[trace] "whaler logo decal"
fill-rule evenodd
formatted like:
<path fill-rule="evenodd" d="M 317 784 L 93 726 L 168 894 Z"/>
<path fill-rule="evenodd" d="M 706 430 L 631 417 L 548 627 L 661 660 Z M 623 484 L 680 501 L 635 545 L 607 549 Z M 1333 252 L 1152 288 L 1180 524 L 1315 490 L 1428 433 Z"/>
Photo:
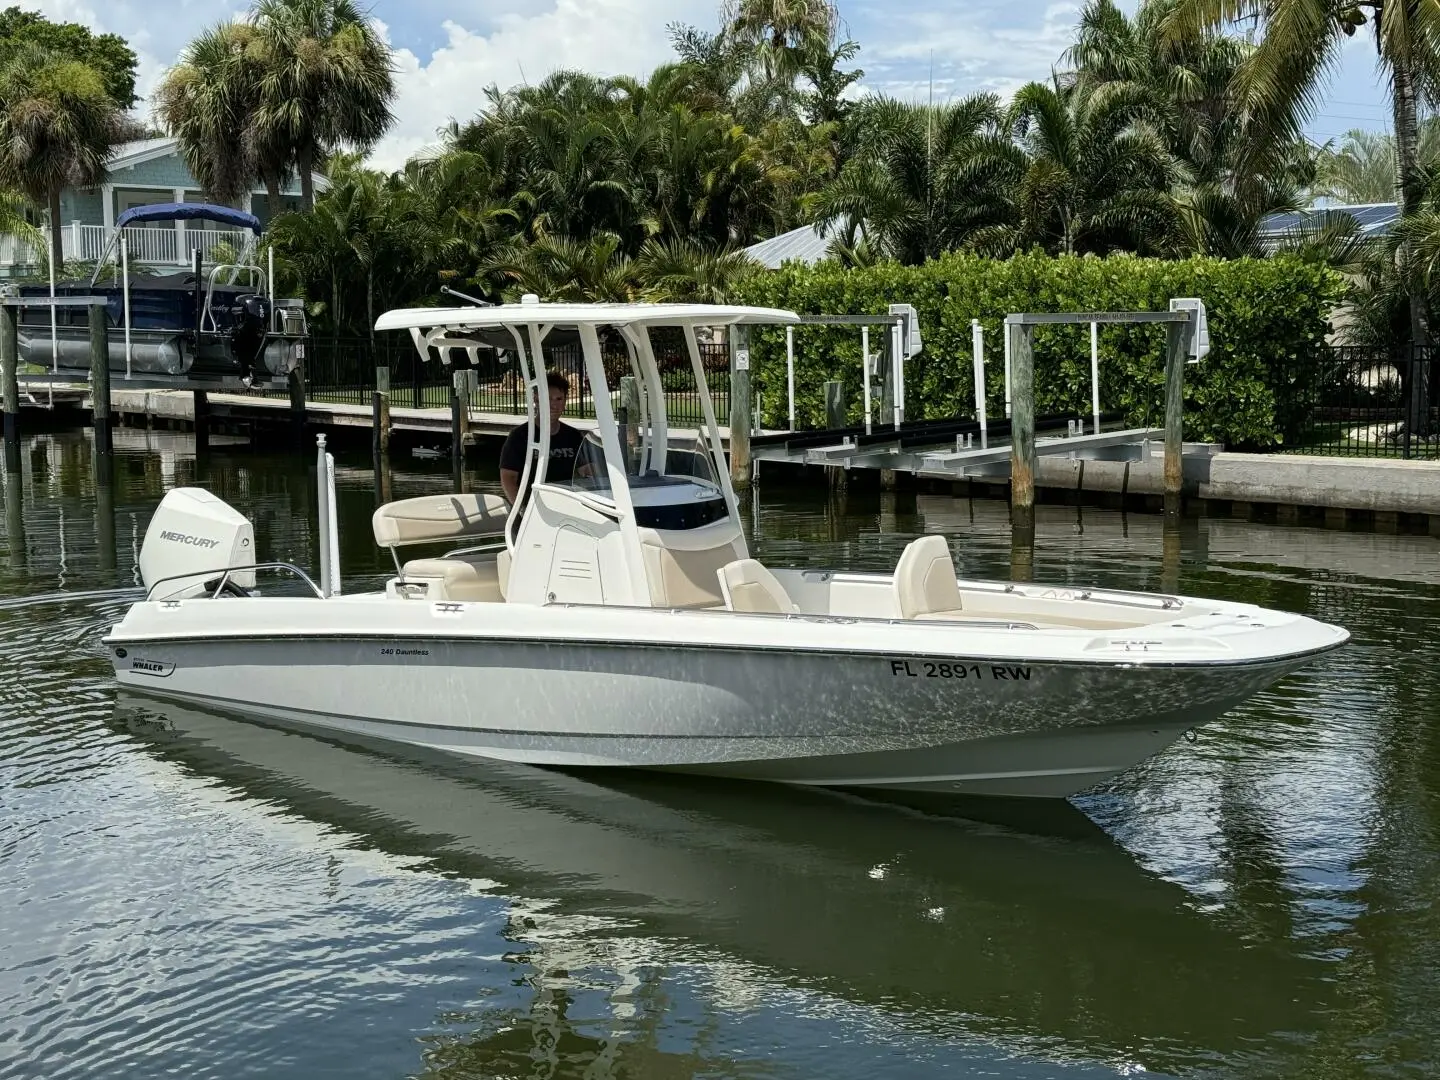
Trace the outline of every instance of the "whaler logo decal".
<path fill-rule="evenodd" d="M 175 667 L 174 663 L 152 661 L 139 658 L 133 658 L 130 663 L 130 670 L 158 677 L 167 677 L 172 673 Z"/>
<path fill-rule="evenodd" d="M 162 539 L 183 544 L 202 547 L 208 549 L 217 547 L 220 541 L 215 539 L 178 533 L 171 531 L 165 531 L 160 534 Z"/>

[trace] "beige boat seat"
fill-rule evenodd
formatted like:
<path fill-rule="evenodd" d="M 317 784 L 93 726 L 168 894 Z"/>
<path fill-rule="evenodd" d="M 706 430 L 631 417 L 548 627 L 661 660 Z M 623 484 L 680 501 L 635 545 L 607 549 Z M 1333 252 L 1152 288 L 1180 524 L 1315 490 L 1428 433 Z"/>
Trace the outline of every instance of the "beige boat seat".
<path fill-rule="evenodd" d="M 789 613 L 795 610 L 795 606 L 782 586 L 772 573 L 756 560 L 748 558 L 730 562 L 717 571 L 721 591 L 727 610 L 748 613 Z"/>
<path fill-rule="evenodd" d="M 401 575 L 402 581 L 412 584 L 423 584 L 427 586 L 426 599 L 434 601 L 481 602 L 503 602 L 504 596 L 497 560 L 488 558 L 473 561 L 461 557 L 414 559 L 404 564 Z"/>
<path fill-rule="evenodd" d="M 430 495 L 394 501 L 377 508 L 372 517 L 372 528 L 377 546 L 389 548 L 442 541 L 474 540 L 503 535 L 509 511 L 508 503 L 498 495 L 467 493 Z"/>
<path fill-rule="evenodd" d="M 962 605 L 961 596 L 948 544 L 944 537 L 932 534 L 913 541 L 906 547 L 898 562 L 893 581 L 894 594 L 901 617 L 906 619 L 959 617 Z"/>

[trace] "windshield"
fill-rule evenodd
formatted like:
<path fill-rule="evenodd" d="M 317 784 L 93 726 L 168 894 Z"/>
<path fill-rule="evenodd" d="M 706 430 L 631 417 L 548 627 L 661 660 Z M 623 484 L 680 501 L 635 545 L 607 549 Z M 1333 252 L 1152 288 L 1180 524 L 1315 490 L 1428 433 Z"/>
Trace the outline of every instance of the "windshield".
<path fill-rule="evenodd" d="M 629 431 L 622 431 L 622 451 L 627 459 L 625 471 L 632 489 L 682 484 L 699 485 L 712 489 L 717 497 L 721 494 L 714 468 L 713 459 L 701 440 L 696 437 L 672 437 L 668 443 L 664 475 L 653 469 L 639 470 L 643 452 L 639 437 L 630 437 L 634 427 Z M 610 496 L 611 488 L 604 449 L 598 433 L 589 432 L 576 455 L 576 465 L 570 485 L 572 489 Z"/>

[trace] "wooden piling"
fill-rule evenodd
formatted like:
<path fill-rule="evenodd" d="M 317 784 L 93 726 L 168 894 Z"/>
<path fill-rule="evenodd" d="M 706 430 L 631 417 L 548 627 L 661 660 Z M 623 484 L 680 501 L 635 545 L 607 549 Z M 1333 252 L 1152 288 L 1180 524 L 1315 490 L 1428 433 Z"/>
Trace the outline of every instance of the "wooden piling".
<path fill-rule="evenodd" d="M 465 371 L 455 371 L 452 377 L 451 392 L 451 414 L 452 460 L 457 471 L 463 467 L 464 440 L 468 417 L 467 403 L 468 397 L 462 389 L 466 378 Z"/>
<path fill-rule="evenodd" d="M 825 425 L 828 429 L 835 430 L 846 426 L 846 407 L 844 385 L 840 380 L 830 380 L 823 383 L 823 397 L 825 412 Z M 827 468 L 828 487 L 831 492 L 844 493 L 849 485 L 847 471 L 839 465 Z"/>
<path fill-rule="evenodd" d="M 1012 420 L 1011 491 L 1011 518 L 1013 527 L 1026 530 L 1034 530 L 1034 482 L 1035 460 L 1033 349 L 1033 327 L 1023 323 L 1007 324 L 1007 333 L 1011 335 L 1012 370 L 1011 374 Z"/>
<path fill-rule="evenodd" d="M 1193 312 L 1188 322 L 1167 324 L 1167 342 L 1165 376 L 1165 428 L 1163 481 L 1165 512 L 1168 516 L 1179 515 L 1182 506 L 1183 467 L 1183 380 L 1186 357 L 1190 347 L 1191 335 L 1196 329 L 1196 318 Z"/>
<path fill-rule="evenodd" d="M 287 381 L 290 403 L 290 420 L 293 445 L 297 451 L 308 454 L 310 448 L 306 446 L 306 421 L 307 415 L 303 361 L 299 361 L 287 376 Z"/>
<path fill-rule="evenodd" d="M 751 482 L 751 456 L 750 441 L 753 419 L 751 409 L 750 380 L 750 329 L 748 325 L 736 324 L 729 327 L 731 371 L 730 464 L 732 485 L 736 490 L 748 489 Z"/>
<path fill-rule="evenodd" d="M 96 451 L 102 454 L 108 454 L 112 452 L 111 421 L 110 377 L 108 347 L 108 315 L 106 306 L 101 303 L 92 303 L 89 307 L 90 385 Z"/>
<path fill-rule="evenodd" d="M 375 368 L 376 385 L 372 397 L 372 453 L 377 462 L 384 459 L 388 454 L 391 430 L 389 393 L 390 395 L 390 370 L 388 366 L 380 365 Z"/>
<path fill-rule="evenodd" d="M 19 309 L 8 305 L 0 304 L 0 382 L 3 386 L 3 433 L 5 468 L 7 472 L 19 474 L 20 469 L 20 437 L 18 379 L 18 329 Z"/>
<path fill-rule="evenodd" d="M 636 448 L 639 442 L 638 433 L 642 415 L 639 386 L 634 375 L 624 375 L 619 379 L 619 402 L 617 414 L 617 423 L 620 429 L 619 440 L 622 451 L 626 458 L 627 468 L 635 466 Z"/>

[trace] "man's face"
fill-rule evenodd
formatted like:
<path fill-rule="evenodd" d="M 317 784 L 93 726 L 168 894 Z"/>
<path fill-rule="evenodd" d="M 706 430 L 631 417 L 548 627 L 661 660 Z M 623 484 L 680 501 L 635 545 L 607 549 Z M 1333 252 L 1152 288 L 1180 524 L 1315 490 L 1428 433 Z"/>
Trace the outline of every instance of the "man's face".
<path fill-rule="evenodd" d="M 554 387 L 549 387 L 549 413 L 552 421 L 558 419 L 564 412 L 567 395 L 565 390 Z"/>

